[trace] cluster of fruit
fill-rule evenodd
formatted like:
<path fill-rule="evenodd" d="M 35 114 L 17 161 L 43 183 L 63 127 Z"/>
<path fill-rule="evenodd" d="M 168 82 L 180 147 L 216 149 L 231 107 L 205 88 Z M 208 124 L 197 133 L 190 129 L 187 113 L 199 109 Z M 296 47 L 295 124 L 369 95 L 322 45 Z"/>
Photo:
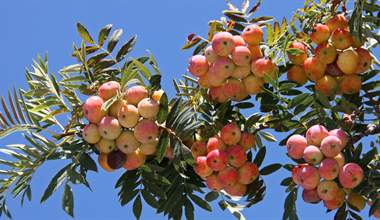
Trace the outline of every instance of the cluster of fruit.
<path fill-rule="evenodd" d="M 362 47 L 364 42 L 361 42 L 350 34 L 348 26 L 348 21 L 343 15 L 339 14 L 326 22 L 326 24 L 317 24 L 313 27 L 313 31 L 310 36 L 311 41 L 318 46 L 313 51 L 314 56 L 308 58 L 307 47 L 304 42 L 295 41 L 290 44 L 289 48 L 296 50 L 295 54 L 288 54 L 289 59 L 294 65 L 288 70 L 288 79 L 302 85 L 307 82 L 308 79 L 315 82 L 315 90 L 327 96 L 333 96 L 337 94 L 352 94 L 360 92 L 362 84 L 360 74 L 365 72 L 371 67 L 372 59 L 371 55 L 368 50 Z"/>
<path fill-rule="evenodd" d="M 209 89 L 209 94 L 212 99 L 220 103 L 230 100 L 241 101 L 249 95 L 260 93 L 265 82 L 264 78 L 265 74 L 269 77 L 274 78 L 278 72 L 278 68 L 269 58 L 264 58 L 259 45 L 263 38 L 263 31 L 258 25 L 252 24 L 244 29 L 241 35 L 233 35 L 228 32 L 219 32 L 214 35 L 211 42 L 211 46 L 208 46 L 205 50 L 204 55 L 196 55 L 190 58 L 188 69 L 190 73 L 197 77 L 200 87 Z"/>
<path fill-rule="evenodd" d="M 342 151 L 346 146 L 349 140 L 347 133 L 341 129 L 336 129 L 329 131 L 322 125 L 314 125 L 307 130 L 306 137 L 299 135 L 292 135 L 286 142 L 289 157 L 298 160 L 303 158 L 306 163 L 295 166 L 292 171 L 293 181 L 297 184 L 304 188 L 303 195 L 304 201 L 310 203 L 318 203 L 323 200 L 325 207 L 330 210 L 336 209 L 342 206 L 345 200 L 352 203 L 359 209 L 364 209 L 365 202 L 364 198 L 357 194 L 350 191 L 359 185 L 364 180 L 364 173 L 362 168 L 356 163 L 346 163 Z M 346 193 L 349 193 L 348 198 L 346 198 Z M 363 201 L 359 203 L 364 205 L 359 205 L 358 201 Z"/>
<path fill-rule="evenodd" d="M 128 170 L 132 170 L 142 166 L 145 162 L 146 156 L 155 154 L 159 135 L 159 127 L 156 122 L 155 118 L 159 111 L 159 102 L 163 92 L 162 90 L 156 91 L 149 98 L 149 92 L 144 86 L 136 86 L 130 87 L 123 94 L 119 83 L 115 81 L 111 81 L 103 84 L 99 87 L 98 96 L 92 96 L 87 99 L 83 106 L 83 111 L 86 118 L 90 123 L 82 129 L 82 136 L 85 141 L 90 144 L 94 144 L 96 148 L 100 153 L 98 160 L 100 165 L 106 170 L 109 171 L 123 167 Z M 122 93 L 121 99 L 113 103 L 107 111 L 102 110 L 103 103 L 118 95 Z"/>
<path fill-rule="evenodd" d="M 246 152 L 255 145 L 254 135 L 247 132 L 243 132 L 234 122 L 226 125 L 221 129 L 220 134 L 210 138 L 206 141 L 197 141 L 193 143 L 191 150 L 196 162 L 194 169 L 199 176 L 206 181 L 208 187 L 214 191 L 219 191 L 223 190 L 228 194 L 232 196 L 241 197 L 245 195 L 247 190 L 247 185 L 251 183 L 257 179 L 259 175 L 258 167 L 254 163 L 247 161 L 247 157 Z"/>

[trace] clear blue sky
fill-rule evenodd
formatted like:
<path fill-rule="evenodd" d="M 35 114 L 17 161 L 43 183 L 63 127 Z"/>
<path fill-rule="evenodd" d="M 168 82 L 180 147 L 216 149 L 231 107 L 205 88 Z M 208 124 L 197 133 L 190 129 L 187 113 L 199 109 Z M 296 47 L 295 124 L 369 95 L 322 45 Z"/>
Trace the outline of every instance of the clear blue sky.
<path fill-rule="evenodd" d="M 144 55 L 147 48 L 154 53 L 158 61 L 163 77 L 164 87 L 170 95 L 174 95 L 171 80 L 178 77 L 186 71 L 187 60 L 191 53 L 180 49 L 189 33 L 194 32 L 206 35 L 208 20 L 220 18 L 225 5 L 224 0 L 186 0 L 182 1 L 168 0 L 109 0 L 105 1 L 85 0 L 68 0 L 62 1 L 40 0 L 2 0 L 0 5 L 1 43 L 1 57 L 0 61 L 2 80 L 0 80 L 0 94 L 6 94 L 8 88 L 25 86 L 24 77 L 24 69 L 31 64 L 31 60 L 38 54 L 49 52 L 49 65 L 51 71 L 56 72 L 62 67 L 70 64 L 74 61 L 70 56 L 73 41 L 79 43 L 79 38 L 76 32 L 75 24 L 79 21 L 87 27 L 91 33 L 95 33 L 106 24 L 111 23 L 118 28 L 123 28 L 126 34 L 124 40 L 134 34 L 138 34 L 138 43 L 132 55 Z M 75 220 L 133 219 L 131 206 L 121 207 L 118 202 L 117 193 L 114 189 L 115 180 L 122 174 L 121 170 L 111 174 L 103 172 L 89 174 L 89 179 L 94 192 L 89 191 L 83 187 L 74 187 L 75 199 Z M 39 204 L 40 196 L 51 178 L 65 162 L 48 162 L 34 175 L 33 188 L 33 202 L 25 204 L 22 209 L 19 204 L 19 200 L 8 200 L 9 205 L 16 220 L 43 220 L 47 219 L 62 220 L 71 219 L 61 209 L 61 189 L 43 205 Z M 265 178 L 268 190 L 264 201 L 243 212 L 248 219 L 280 219 L 283 211 L 283 202 L 285 198 L 284 188 L 279 185 L 280 181 L 287 176 L 289 172 L 281 171 Z M 285 16 L 289 18 L 292 12 L 303 5 L 303 1 L 289 1 L 265 0 L 259 13 L 261 15 L 272 15 L 279 19 Z M 306 205 L 299 200 L 298 205 L 298 211 L 301 219 L 333 219 L 331 214 L 326 217 L 325 210 L 321 205 Z M 267 144 L 267 157 L 264 163 L 268 164 L 276 162 L 285 163 L 290 161 L 286 158 L 284 149 L 276 144 Z M 214 204 L 214 213 L 205 212 L 198 208 L 196 212 L 196 219 L 230 219 L 234 218 L 227 211 L 223 212 Z M 152 210 L 144 206 L 142 219 L 165 219 L 162 215 L 156 216 Z M 14 135 L 9 138 L 0 141 L 0 145 L 23 142 L 18 135 Z M 368 215 L 366 211 L 364 218 Z"/>

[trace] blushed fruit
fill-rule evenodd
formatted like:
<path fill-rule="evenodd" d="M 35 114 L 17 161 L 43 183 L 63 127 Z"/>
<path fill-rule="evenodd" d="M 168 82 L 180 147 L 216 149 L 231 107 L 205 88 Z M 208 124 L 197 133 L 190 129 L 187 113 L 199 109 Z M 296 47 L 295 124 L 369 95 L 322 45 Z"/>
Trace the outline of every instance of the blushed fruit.
<path fill-rule="evenodd" d="M 210 82 L 209 81 L 208 73 L 207 73 L 201 77 L 198 78 L 198 83 L 201 88 L 210 88 L 211 86 Z"/>
<path fill-rule="evenodd" d="M 342 14 L 338 14 L 328 20 L 326 23 L 326 24 L 329 28 L 331 32 L 335 31 L 337 29 L 344 29 L 348 27 L 348 21 L 344 15 Z"/>
<path fill-rule="evenodd" d="M 229 167 L 227 167 L 219 172 L 218 175 L 219 182 L 221 183 L 223 187 L 231 186 L 235 184 L 237 182 L 238 178 L 238 172 L 236 169 L 236 168 L 228 166 Z"/>
<path fill-rule="evenodd" d="M 228 99 L 227 95 L 226 97 L 223 90 L 223 86 L 218 86 L 220 87 L 211 87 L 208 92 L 209 92 L 209 94 L 212 100 L 213 100 L 219 103 L 223 103 L 227 101 Z"/>
<path fill-rule="evenodd" d="M 86 101 L 83 106 L 83 111 L 85 116 L 90 123 L 92 123 L 96 124 L 100 122 L 102 118 L 106 115 L 106 112 L 102 111 L 102 106 L 104 102 L 103 99 L 98 96 L 90 96 Z"/>
<path fill-rule="evenodd" d="M 207 157 L 205 156 L 200 156 L 196 158 L 196 163 L 194 169 L 194 170 L 199 176 L 204 178 L 211 175 L 213 172 L 213 171 L 207 164 Z"/>
<path fill-rule="evenodd" d="M 345 164 L 345 158 L 343 154 L 344 153 L 339 153 L 338 155 L 333 158 L 337 161 L 339 168 L 343 167 Z"/>
<path fill-rule="evenodd" d="M 343 166 L 340 170 L 339 175 L 339 181 L 343 187 L 348 189 L 352 189 L 356 187 L 362 182 L 364 178 L 364 174 L 363 170 L 358 164 L 354 163 L 347 163 L 347 164 Z"/>
<path fill-rule="evenodd" d="M 207 153 L 207 146 L 205 142 L 203 141 L 196 141 L 192 144 L 191 149 L 191 151 L 194 158 L 196 158 L 200 156 L 205 156 Z"/>
<path fill-rule="evenodd" d="M 306 83 L 308 79 L 305 72 L 303 67 L 298 65 L 294 65 L 288 70 L 287 75 L 288 80 L 298 83 L 300 85 L 302 85 Z"/>
<path fill-rule="evenodd" d="M 314 189 L 318 186 L 320 179 L 319 173 L 317 169 L 314 167 L 310 165 L 304 165 L 306 166 L 302 166 L 297 173 L 299 184 L 305 189 L 309 190 Z"/>
<path fill-rule="evenodd" d="M 245 46 L 246 44 L 246 43 L 243 38 L 239 35 L 235 35 L 234 37 L 233 35 L 234 46 L 236 47 L 241 46 Z"/>
<path fill-rule="evenodd" d="M 139 147 L 140 151 L 145 155 L 154 155 L 156 153 L 157 149 L 158 141 L 155 141 L 151 143 L 141 144 Z"/>
<path fill-rule="evenodd" d="M 251 53 L 251 59 L 254 60 L 258 59 L 259 58 L 263 57 L 263 54 L 261 50 L 260 46 L 256 45 L 249 45 L 247 46 Z"/>
<path fill-rule="evenodd" d="M 233 123 L 230 123 L 226 125 L 221 129 L 221 135 L 220 135 L 223 142 L 228 145 L 234 145 L 238 143 L 239 143 L 241 136 L 241 131 L 240 129 L 237 125 Z"/>
<path fill-rule="evenodd" d="M 300 166 L 294 166 L 292 169 L 292 179 L 295 184 L 300 185 L 300 179 L 298 174 L 302 167 Z"/>
<path fill-rule="evenodd" d="M 343 50 L 348 48 L 353 44 L 353 40 L 351 35 L 347 29 L 338 29 L 333 32 L 331 38 L 333 46 L 334 45 L 336 49 Z"/>
<path fill-rule="evenodd" d="M 313 43 L 320 44 L 327 41 L 329 39 L 330 35 L 330 31 L 328 26 L 323 24 L 316 24 L 315 26 L 314 24 L 313 30 L 310 36 L 310 37 Z"/>
<path fill-rule="evenodd" d="M 368 50 L 367 50 L 363 48 L 357 48 L 356 51 L 359 57 L 359 60 L 356 71 L 357 74 L 366 72 L 366 71 L 370 69 L 372 62 L 372 57 Z"/>
<path fill-rule="evenodd" d="M 207 155 L 207 165 L 214 171 L 220 171 L 224 169 L 227 165 L 227 159 L 228 161 L 227 155 L 225 152 L 217 149 L 210 151 Z"/>
<path fill-rule="evenodd" d="M 275 70 L 276 72 L 276 66 L 270 59 L 264 58 L 260 58 L 251 62 L 251 70 L 255 76 L 263 78 L 265 75 L 271 75 Z"/>
<path fill-rule="evenodd" d="M 340 129 L 335 129 L 330 131 L 329 130 L 329 135 L 335 136 L 339 138 L 342 143 L 342 149 L 340 150 L 343 150 L 346 146 L 349 140 L 349 138 L 347 134 L 344 130 Z"/>
<path fill-rule="evenodd" d="M 107 154 L 111 152 L 115 149 L 116 149 L 116 145 L 115 141 L 111 140 L 108 140 L 103 138 L 95 145 L 96 147 L 99 151 L 99 152 Z"/>
<path fill-rule="evenodd" d="M 128 104 L 124 103 L 121 107 L 119 111 L 118 117 L 119 123 L 120 123 L 122 127 L 128 128 L 132 128 L 135 127 L 138 122 L 138 121 L 140 118 L 140 116 L 137 108 L 133 105 Z"/>
<path fill-rule="evenodd" d="M 137 124 L 134 130 L 134 135 L 138 141 L 144 144 L 147 143 L 151 143 L 155 141 L 157 139 L 159 131 L 158 125 L 153 121 L 148 119 L 144 119 Z"/>
<path fill-rule="evenodd" d="M 144 98 L 146 99 L 142 99 L 138 104 L 138 111 L 140 115 L 144 118 L 155 118 L 157 115 L 159 111 L 159 103 L 156 101 L 150 98 Z"/>
<path fill-rule="evenodd" d="M 251 60 L 251 53 L 249 49 L 245 46 L 238 46 L 234 48 L 232 52 L 232 59 L 235 64 L 239 66 L 245 66 L 250 64 Z"/>
<path fill-rule="evenodd" d="M 359 93 L 361 89 L 362 83 L 361 79 L 359 76 L 355 75 L 347 75 L 343 76 L 339 84 L 340 91 L 344 94 L 352 94 Z"/>
<path fill-rule="evenodd" d="M 116 139 L 116 145 L 119 150 L 126 154 L 128 154 L 133 152 L 141 146 L 141 143 L 137 141 L 132 131 L 123 131 L 120 136 Z"/>
<path fill-rule="evenodd" d="M 107 161 L 111 169 L 118 169 L 122 167 L 126 160 L 126 155 L 122 152 L 118 150 L 111 152 L 108 155 L 108 159 Z"/>
<path fill-rule="evenodd" d="M 85 141 L 90 144 L 95 144 L 100 141 L 101 137 L 99 133 L 98 128 L 95 124 L 89 124 L 84 127 L 82 131 L 82 136 Z"/>
<path fill-rule="evenodd" d="M 249 149 L 254 147 L 255 145 L 255 138 L 253 134 L 246 132 L 242 132 L 240 142 L 239 140 L 239 145 L 242 146 L 245 151 L 249 150 Z"/>
<path fill-rule="evenodd" d="M 227 57 L 218 57 L 214 63 L 213 63 L 209 72 L 209 77 L 211 85 L 213 85 L 213 83 L 211 82 L 213 78 L 210 76 L 216 76 L 224 80 L 231 76 L 234 70 L 235 66 L 231 59 Z"/>
<path fill-rule="evenodd" d="M 243 83 L 240 84 L 240 89 L 239 93 L 234 96 L 236 97 L 232 97 L 232 101 L 233 100 L 237 102 L 239 102 L 245 100 L 249 95 L 245 88 Z"/>
<path fill-rule="evenodd" d="M 159 90 L 154 91 L 152 95 L 152 99 L 159 103 L 161 99 L 161 98 L 164 94 L 165 92 L 161 89 Z"/>
<path fill-rule="evenodd" d="M 210 152 L 217 149 L 223 151 L 227 148 L 226 147 L 224 143 L 220 137 L 216 136 L 209 138 L 207 144 L 207 152 Z"/>
<path fill-rule="evenodd" d="M 205 56 L 208 62 L 210 63 L 214 63 L 218 57 L 218 56 L 214 51 L 212 47 L 213 46 L 208 46 L 205 50 Z"/>
<path fill-rule="evenodd" d="M 326 70 L 326 74 L 331 76 L 336 77 L 343 76 L 344 74 L 340 68 L 338 67 L 336 62 L 334 62 L 332 63 L 327 65 Z"/>
<path fill-rule="evenodd" d="M 310 145 L 306 147 L 304 151 L 303 156 L 304 159 L 307 163 L 315 165 L 319 164 L 322 160 L 323 159 L 323 155 L 319 148 L 315 146 L 311 145 Z"/>
<path fill-rule="evenodd" d="M 248 94 L 257 94 L 261 92 L 262 92 L 262 88 L 264 84 L 264 82 L 262 78 L 256 77 L 256 76 L 251 74 L 247 77 L 243 79 L 243 83 L 246 90 Z"/>
<path fill-rule="evenodd" d="M 246 26 L 244 30 L 243 31 L 242 35 L 241 35 L 245 42 L 246 42 L 250 45 L 259 45 L 263 38 L 263 32 L 260 26 L 259 26 L 255 24 L 251 24 L 251 25 Z"/>
<path fill-rule="evenodd" d="M 361 59 L 356 51 L 352 49 L 348 49 L 339 54 L 337 61 L 337 66 L 346 74 L 355 74 L 357 70 L 359 62 L 359 59 Z"/>
<path fill-rule="evenodd" d="M 319 146 L 324 138 L 328 136 L 329 134 L 328 130 L 323 126 L 321 125 L 314 125 L 308 129 L 306 133 L 306 139 L 308 144 L 316 146 Z"/>
<path fill-rule="evenodd" d="M 308 190 L 304 189 L 302 193 L 302 197 L 305 202 L 307 203 L 316 204 L 320 202 L 321 200 L 318 195 L 318 193 L 316 189 Z"/>
<path fill-rule="evenodd" d="M 296 65 L 303 65 L 304 61 L 307 57 L 307 49 L 305 45 L 302 42 L 294 41 L 289 45 L 289 49 L 297 49 L 297 54 L 293 55 L 289 53 L 288 52 L 288 57 L 291 62 Z"/>
<path fill-rule="evenodd" d="M 119 112 L 122 106 L 127 104 L 126 100 L 122 99 L 120 100 L 119 100 L 112 104 L 109 109 L 109 115 L 114 117 L 118 117 Z"/>
<path fill-rule="evenodd" d="M 108 161 L 108 154 L 102 153 L 100 153 L 98 157 L 98 162 L 99 164 L 105 171 L 110 172 L 115 171 L 109 166 Z"/>
<path fill-rule="evenodd" d="M 331 200 L 326 201 L 322 201 L 324 202 L 324 206 L 329 210 L 334 210 L 339 208 L 344 204 L 345 198 L 345 193 L 343 189 L 339 188 L 337 193 L 335 197 Z"/>
<path fill-rule="evenodd" d="M 330 135 L 329 135 L 322 140 L 320 148 L 323 153 L 326 157 L 330 157 L 332 158 L 339 154 L 343 148 L 343 145 L 341 141 L 338 137 Z"/>
<path fill-rule="evenodd" d="M 277 79 L 279 75 L 279 69 L 275 64 L 274 69 L 274 70 L 270 72 L 269 71 L 267 75 L 266 73 L 266 77 L 263 78 L 264 82 L 266 83 L 270 83 L 272 79 L 272 81 L 273 81 Z"/>
<path fill-rule="evenodd" d="M 98 95 L 105 101 L 112 98 L 113 97 L 117 95 L 117 93 L 120 89 L 121 88 L 119 83 L 115 81 L 110 81 L 101 85 L 98 90 Z"/>
<path fill-rule="evenodd" d="M 250 65 L 246 65 L 248 66 L 236 66 L 231 76 L 234 78 L 238 79 L 242 79 L 246 77 L 250 74 Z"/>
<path fill-rule="evenodd" d="M 232 98 L 232 99 L 238 96 L 238 95 L 244 88 L 242 83 L 239 79 L 231 78 L 227 80 L 223 87 L 223 92 L 226 97 L 230 99 Z"/>
<path fill-rule="evenodd" d="M 220 87 L 224 84 L 225 80 L 229 77 L 224 76 L 223 73 L 224 72 L 219 72 L 215 71 L 211 68 L 209 72 L 207 74 L 208 79 L 209 87 Z"/>
<path fill-rule="evenodd" d="M 238 182 L 242 184 L 246 184 L 247 185 L 253 182 L 257 179 L 259 175 L 259 171 L 257 165 L 253 163 L 249 162 L 246 162 L 244 165 L 239 168 L 238 173 Z"/>
<path fill-rule="evenodd" d="M 338 192 L 339 188 L 336 182 L 332 181 L 325 180 L 321 182 L 320 182 L 317 189 L 318 193 L 318 195 L 322 200 L 326 201 L 333 200 L 336 196 Z"/>
<path fill-rule="evenodd" d="M 315 86 L 315 90 L 321 92 L 323 95 L 332 97 L 335 95 L 338 88 L 338 84 L 337 80 L 333 77 L 328 75 L 326 75 L 321 78 L 317 80 Z"/>
<path fill-rule="evenodd" d="M 247 190 L 247 186 L 243 184 L 237 183 L 231 186 L 226 186 L 224 189 L 228 195 L 235 197 L 242 197 L 246 194 Z"/>
<path fill-rule="evenodd" d="M 139 150 L 141 149 L 136 149 L 134 152 L 127 154 L 127 159 L 125 163 L 123 165 L 124 168 L 128 170 L 134 170 L 140 167 L 145 164 L 146 156 Z"/>
<path fill-rule="evenodd" d="M 99 122 L 98 129 L 100 134 L 103 138 L 111 140 L 114 140 L 121 134 L 122 130 L 121 125 L 120 127 L 119 121 L 115 118 L 110 116 L 106 116 Z"/>
<path fill-rule="evenodd" d="M 212 47 L 215 53 L 219 56 L 228 56 L 232 51 L 235 46 L 233 38 L 233 35 L 228 32 L 219 32 L 215 34 L 212 39 Z"/>
<path fill-rule="evenodd" d="M 146 88 L 142 86 L 134 86 L 130 88 L 126 91 L 126 97 L 128 104 L 131 104 L 136 106 L 141 100 L 148 97 L 148 92 Z"/>
<path fill-rule="evenodd" d="M 321 78 L 325 75 L 326 68 L 326 64 L 317 58 L 315 57 L 310 57 L 304 60 L 304 70 L 306 75 L 310 80 L 315 81 L 316 81 Z"/>
<path fill-rule="evenodd" d="M 218 191 L 222 190 L 223 187 L 219 180 L 219 179 L 217 175 L 218 174 L 212 174 L 206 178 L 206 183 L 209 189 L 213 190 L 214 191 Z"/>
<path fill-rule="evenodd" d="M 366 202 L 365 198 L 359 194 L 354 192 L 351 192 L 348 197 L 347 200 L 349 204 L 361 211 L 362 210 L 365 208 Z"/>
<path fill-rule="evenodd" d="M 209 65 L 207 60 L 205 56 L 201 55 L 195 55 L 190 58 L 188 67 L 188 71 L 192 74 L 197 77 L 199 77 L 207 73 L 209 68 Z"/>
<path fill-rule="evenodd" d="M 331 158 L 325 158 L 321 163 L 319 168 L 319 172 L 320 176 L 326 180 L 333 180 L 338 177 L 339 173 L 339 169 L 340 169 L 339 165 L 335 159 Z"/>
<path fill-rule="evenodd" d="M 228 163 L 232 166 L 238 168 L 242 166 L 247 160 L 246 153 L 245 155 L 245 150 L 239 145 L 234 145 L 229 147 L 228 147 L 226 151 L 228 158 Z"/>
<path fill-rule="evenodd" d="M 286 143 L 288 154 L 291 158 L 296 159 L 300 159 L 303 157 L 304 151 L 307 146 L 307 143 L 306 138 L 300 135 L 292 135 L 287 141 Z"/>
<path fill-rule="evenodd" d="M 316 49 L 315 50 L 315 56 L 319 59 L 327 64 L 333 63 L 336 60 L 337 54 L 336 48 L 332 45 L 328 43 L 324 43 L 319 45 L 318 45 Z"/>

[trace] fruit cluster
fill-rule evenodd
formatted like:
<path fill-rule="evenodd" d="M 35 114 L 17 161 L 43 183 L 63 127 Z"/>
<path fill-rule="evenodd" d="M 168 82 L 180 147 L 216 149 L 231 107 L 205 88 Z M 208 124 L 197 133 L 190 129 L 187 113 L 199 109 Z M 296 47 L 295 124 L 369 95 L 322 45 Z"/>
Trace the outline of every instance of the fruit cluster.
<path fill-rule="evenodd" d="M 258 167 L 254 163 L 247 161 L 246 151 L 255 145 L 254 135 L 247 132 L 243 132 L 234 122 L 226 125 L 221 129 L 220 134 L 210 138 L 206 141 L 195 141 L 192 146 L 191 150 L 196 162 L 194 169 L 199 176 L 206 181 L 209 188 L 214 191 L 219 191 L 223 190 L 231 196 L 241 197 L 245 195 L 247 190 L 247 185 L 255 181 L 259 175 Z"/>
<path fill-rule="evenodd" d="M 292 171 L 292 177 L 294 182 L 304 188 L 303 195 L 304 201 L 310 203 L 318 203 L 323 200 L 325 207 L 330 210 L 336 209 L 342 206 L 345 200 L 353 203 L 359 210 L 364 208 L 365 202 L 364 198 L 353 192 L 346 197 L 346 193 L 358 186 L 364 180 L 364 173 L 362 168 L 356 163 L 346 163 L 342 151 L 346 146 L 349 140 L 347 133 L 341 129 L 336 129 L 329 131 L 322 125 L 314 125 L 307 130 L 306 137 L 299 135 L 293 135 L 288 139 L 286 144 L 289 156 L 296 160 L 304 159 L 306 163 L 295 166 Z M 358 201 L 363 201 L 364 205 L 359 205 Z"/>
<path fill-rule="evenodd" d="M 318 46 L 312 51 L 313 56 L 309 57 L 308 56 L 306 43 L 298 41 L 291 42 L 289 49 L 297 52 L 293 54 L 289 52 L 288 56 L 289 60 L 294 64 L 289 70 L 287 75 L 288 79 L 302 85 L 306 83 L 308 79 L 315 82 L 315 90 L 327 96 L 333 96 L 337 94 L 354 94 L 360 92 L 362 84 L 360 74 L 364 73 L 371 67 L 372 59 L 370 52 L 364 48 L 362 48 L 363 44 L 357 38 L 352 36 L 349 31 L 347 19 L 343 15 L 339 14 L 329 20 L 324 24 L 319 23 L 313 27 L 313 31 L 310 36 L 311 42 Z"/>
<path fill-rule="evenodd" d="M 196 55 L 190 58 L 188 69 L 190 73 L 197 77 L 200 87 L 209 89 L 209 94 L 212 99 L 220 103 L 225 102 L 229 100 L 240 101 L 252 94 L 257 94 L 261 92 L 263 84 L 265 83 L 264 76 L 274 78 L 278 72 L 278 67 L 269 59 L 264 57 L 259 45 L 263 38 L 263 33 L 262 28 L 255 24 L 251 24 L 244 29 L 241 35 L 233 35 L 228 32 L 218 32 L 213 37 L 210 45 L 205 50 L 204 55 Z"/>
<path fill-rule="evenodd" d="M 110 81 L 101 85 L 98 90 L 98 96 L 92 96 L 87 99 L 83 106 L 83 111 L 86 118 L 90 123 L 82 129 L 82 136 L 85 141 L 90 144 L 94 144 L 96 148 L 100 153 L 98 160 L 100 165 L 106 170 L 109 171 L 123 167 L 129 170 L 135 169 L 143 165 L 147 156 L 155 154 L 159 135 L 159 127 L 156 122 L 155 118 L 159 111 L 159 102 L 163 92 L 162 90 L 156 91 L 149 98 L 149 92 L 144 86 L 135 86 L 128 88 L 125 92 L 121 92 L 121 88 L 119 83 L 115 81 Z M 103 108 L 104 102 L 120 94 L 122 94 L 120 99 L 112 104 L 106 112 Z"/>

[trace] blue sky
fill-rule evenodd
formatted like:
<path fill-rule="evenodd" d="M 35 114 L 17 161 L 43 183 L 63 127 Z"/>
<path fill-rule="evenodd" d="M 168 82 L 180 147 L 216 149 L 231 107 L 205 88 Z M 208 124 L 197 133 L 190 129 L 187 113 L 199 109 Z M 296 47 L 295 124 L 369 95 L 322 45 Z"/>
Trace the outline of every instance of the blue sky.
<path fill-rule="evenodd" d="M 173 97 L 174 92 L 171 82 L 173 78 L 178 78 L 185 72 L 190 51 L 181 51 L 181 47 L 190 32 L 206 35 L 207 31 L 207 22 L 211 19 L 218 19 L 226 4 L 221 0 L 208 1 L 202 0 L 183 1 L 167 0 L 152 0 L 148 1 L 134 0 L 110 0 L 106 1 L 84 0 L 49 1 L 45 0 L 3 0 L 0 6 L 0 19 L 1 29 L 0 40 L 2 48 L 0 63 L 3 78 L 0 82 L 0 94 L 6 94 L 8 88 L 25 86 L 24 75 L 25 68 L 31 64 L 31 60 L 38 54 L 49 53 L 49 64 L 51 72 L 56 72 L 62 67 L 70 64 L 75 61 L 70 57 L 73 42 L 79 42 L 79 38 L 76 32 L 75 24 L 79 21 L 86 26 L 91 33 L 96 33 L 103 26 L 111 22 L 116 28 L 124 28 L 124 41 L 136 33 L 138 37 L 138 43 L 132 55 L 137 56 L 146 54 L 147 49 L 154 53 L 163 75 L 163 87 Z M 119 171 L 111 174 L 102 171 L 90 174 L 89 179 L 94 191 L 91 192 L 82 187 L 75 187 L 75 220 L 129 219 L 133 218 L 131 206 L 121 207 L 118 202 L 114 184 L 123 171 Z M 25 204 L 21 209 L 18 200 L 9 200 L 9 205 L 16 220 L 34 220 L 49 219 L 62 220 L 71 219 L 61 209 L 61 189 L 45 203 L 40 206 L 39 198 L 51 178 L 65 163 L 61 162 L 48 162 L 34 175 L 33 188 L 33 202 Z M 285 197 L 284 188 L 278 184 L 289 173 L 282 171 L 265 178 L 268 190 L 265 200 L 256 206 L 244 211 L 247 219 L 281 219 Z M 303 1 L 287 1 L 265 0 L 258 15 L 272 15 L 280 20 L 283 16 L 290 18 L 292 11 L 303 5 Z M 321 205 L 306 205 L 299 200 L 298 211 L 301 219 L 321 219 L 325 212 Z M 264 163 L 268 164 L 276 162 L 285 163 L 290 161 L 286 157 L 284 149 L 276 144 L 265 143 L 267 147 L 267 157 Z M 196 219 L 232 219 L 229 213 L 223 212 L 214 204 L 214 212 L 210 213 L 197 209 L 196 214 Z M 166 219 L 162 215 L 156 216 L 152 210 L 144 206 L 142 219 Z M 4 140 L 0 140 L 0 146 L 12 143 L 18 143 L 22 141 L 18 135 L 14 135 Z M 279 135 L 277 139 L 281 139 L 284 135 Z M 331 213 L 328 218 L 332 218 Z"/>

